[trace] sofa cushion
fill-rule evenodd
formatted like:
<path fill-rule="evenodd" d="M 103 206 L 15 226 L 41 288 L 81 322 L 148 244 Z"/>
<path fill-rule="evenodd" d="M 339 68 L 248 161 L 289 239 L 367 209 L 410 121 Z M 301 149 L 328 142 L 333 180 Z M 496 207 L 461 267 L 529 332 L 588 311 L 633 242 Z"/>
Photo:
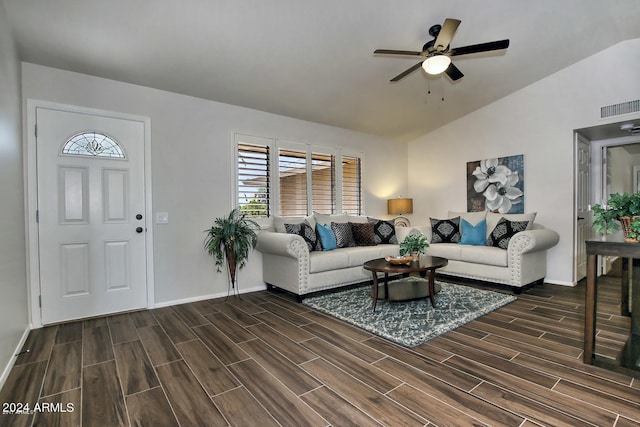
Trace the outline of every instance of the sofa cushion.
<path fill-rule="evenodd" d="M 349 222 L 348 224 L 350 225 L 354 241 L 357 246 L 375 246 L 376 242 L 374 233 L 373 224 L 369 223 L 359 223 Z"/>
<path fill-rule="evenodd" d="M 321 242 L 317 235 L 315 230 L 306 221 L 298 224 L 291 224 L 285 223 L 284 226 L 287 233 L 291 234 L 295 234 L 301 236 L 307 245 L 310 251 L 322 251 L 322 247 Z"/>
<path fill-rule="evenodd" d="M 332 222 L 341 223 L 345 223 L 349 221 L 349 215 L 345 214 L 337 214 L 331 215 L 314 212 L 313 215 L 315 221 L 320 224 L 327 225 L 331 225 Z"/>
<path fill-rule="evenodd" d="M 481 221 L 486 218 L 486 211 L 472 212 L 457 212 L 449 211 L 447 217 L 450 218 L 454 218 L 458 216 L 462 219 L 466 220 L 468 222 L 472 225 L 476 225 Z"/>
<path fill-rule="evenodd" d="M 426 255 L 442 257 L 450 260 L 503 267 L 507 267 L 508 256 L 507 251 L 499 248 L 486 246 L 463 245 L 452 243 L 432 244 L 426 251 Z M 469 266 L 470 274 L 474 266 Z"/>
<path fill-rule="evenodd" d="M 319 237 L 324 251 L 332 250 L 337 248 L 337 242 L 334 234 L 330 226 L 325 225 L 321 224 L 316 224 L 316 230 Z"/>
<path fill-rule="evenodd" d="M 430 218 L 432 233 L 431 243 L 458 243 L 461 237 L 460 228 L 460 217 L 445 219 L 438 219 Z"/>
<path fill-rule="evenodd" d="M 469 246 L 461 246 L 460 256 L 459 260 L 461 261 L 479 264 L 483 264 L 502 267 L 506 267 L 508 264 L 508 254 L 506 250 L 495 247 L 487 246 Z"/>
<path fill-rule="evenodd" d="M 510 221 L 504 218 L 501 218 L 487 239 L 486 244 L 490 246 L 498 247 L 502 249 L 507 249 L 510 239 L 517 233 L 526 230 L 529 224 L 529 221 Z"/>
<path fill-rule="evenodd" d="M 388 255 L 391 256 L 398 256 L 398 245 L 379 245 L 377 246 L 366 246 L 347 248 L 340 250 L 340 252 L 346 253 L 349 259 L 349 267 L 354 267 L 361 266 L 366 262 L 373 259 L 382 258 Z"/>
<path fill-rule="evenodd" d="M 309 256 L 309 273 L 315 273 L 346 268 L 349 268 L 349 258 L 345 252 L 346 249 L 338 249 L 340 250 L 312 252 Z"/>
<path fill-rule="evenodd" d="M 469 245 L 484 246 L 486 242 L 486 220 L 483 219 L 474 226 L 464 219 L 462 219 L 461 223 L 461 227 L 462 235 L 460 241 L 460 245 Z"/>
<path fill-rule="evenodd" d="M 409 227 L 398 227 L 396 230 L 396 234 L 398 242 L 402 242 L 409 234 L 412 234 L 417 232 L 423 234 L 427 239 L 430 242 L 432 238 L 432 231 L 430 226 L 411 226 Z"/>
<path fill-rule="evenodd" d="M 356 223 L 365 223 L 369 222 L 367 217 L 366 216 L 354 215 L 348 215 L 347 213 L 347 222 Z"/>
<path fill-rule="evenodd" d="M 440 243 L 431 245 L 425 251 L 426 255 L 442 257 L 448 259 L 459 260 L 461 256 L 461 245 L 457 243 Z"/>
<path fill-rule="evenodd" d="M 375 237 L 376 244 L 397 244 L 398 242 L 396 235 L 394 221 L 386 221 L 369 217 L 368 221 L 373 224 Z"/>
<path fill-rule="evenodd" d="M 337 248 L 354 247 L 355 243 L 351 229 L 350 223 L 339 223 L 331 222 L 331 228 L 335 235 L 337 244 Z"/>

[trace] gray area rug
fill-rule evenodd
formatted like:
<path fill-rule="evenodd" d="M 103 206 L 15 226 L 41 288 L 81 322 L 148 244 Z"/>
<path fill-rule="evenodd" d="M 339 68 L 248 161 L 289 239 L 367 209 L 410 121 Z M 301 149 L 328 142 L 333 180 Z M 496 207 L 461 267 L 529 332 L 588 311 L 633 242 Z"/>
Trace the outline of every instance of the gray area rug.
<path fill-rule="evenodd" d="M 407 301 L 397 301 L 379 300 L 377 304 L 375 314 L 372 310 L 372 286 L 370 285 L 342 290 L 327 291 L 304 299 L 303 304 L 335 317 L 386 339 L 407 347 L 414 347 L 464 324 L 511 302 L 516 300 L 515 296 L 448 283 L 436 280 L 442 290 L 436 294 L 436 309 L 432 307 L 429 298 Z"/>

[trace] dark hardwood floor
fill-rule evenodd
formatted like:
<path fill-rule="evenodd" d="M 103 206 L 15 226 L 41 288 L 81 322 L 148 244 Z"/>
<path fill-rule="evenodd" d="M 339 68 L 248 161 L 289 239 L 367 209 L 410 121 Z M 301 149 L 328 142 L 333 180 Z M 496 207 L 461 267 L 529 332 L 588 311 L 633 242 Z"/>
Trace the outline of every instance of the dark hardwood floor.
<path fill-rule="evenodd" d="M 2 414 L 0 426 L 259 426 L 459 426 L 482 425 L 507 426 L 640 426 L 640 375 L 617 372 L 581 363 L 584 298 L 584 284 L 574 288 L 543 284 L 524 291 L 517 301 L 413 349 L 407 349 L 309 309 L 289 295 L 276 292 L 257 292 L 236 298 L 213 300 L 124 314 L 47 327 L 32 331 L 17 362 L 0 394 L 3 409 L 11 409 L 9 404 L 39 405 L 35 414 Z M 620 289 L 616 278 L 600 280 L 597 349 L 600 358 L 615 359 L 627 337 L 630 319 L 620 316 Z"/>

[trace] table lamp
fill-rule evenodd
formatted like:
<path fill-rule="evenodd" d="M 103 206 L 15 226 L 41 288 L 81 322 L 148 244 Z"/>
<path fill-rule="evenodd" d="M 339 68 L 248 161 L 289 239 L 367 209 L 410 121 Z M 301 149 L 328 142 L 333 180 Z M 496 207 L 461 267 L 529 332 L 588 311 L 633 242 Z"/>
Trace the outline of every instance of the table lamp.
<path fill-rule="evenodd" d="M 388 214 L 393 215 L 398 215 L 395 219 L 395 226 L 406 227 L 410 226 L 410 222 L 408 218 L 401 215 L 405 214 L 409 214 L 413 213 L 413 198 L 396 198 L 394 199 L 388 199 L 387 204 L 388 210 Z"/>

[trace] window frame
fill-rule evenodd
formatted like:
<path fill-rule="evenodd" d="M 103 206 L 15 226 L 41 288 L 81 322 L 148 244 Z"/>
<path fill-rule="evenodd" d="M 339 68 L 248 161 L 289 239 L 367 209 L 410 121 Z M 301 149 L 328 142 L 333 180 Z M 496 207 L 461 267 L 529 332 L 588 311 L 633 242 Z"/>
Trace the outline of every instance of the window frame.
<path fill-rule="evenodd" d="M 251 135 L 246 133 L 236 132 L 233 136 L 233 141 L 234 189 L 232 204 L 235 208 L 240 206 L 240 198 L 238 184 L 238 144 L 245 143 L 269 147 L 269 168 L 268 195 L 270 203 L 268 207 L 267 218 L 251 218 L 263 227 L 269 224 L 271 216 L 283 216 L 280 208 L 281 192 L 279 174 L 279 154 L 281 149 L 289 149 L 306 153 L 307 215 L 311 215 L 313 211 L 313 202 L 312 198 L 313 190 L 312 158 L 314 154 L 333 156 L 334 168 L 334 184 L 333 193 L 334 213 L 343 213 L 343 172 L 342 168 L 343 156 L 360 159 L 360 215 L 364 215 L 365 210 L 364 193 L 365 159 L 364 153 L 356 151 L 274 138 Z"/>

